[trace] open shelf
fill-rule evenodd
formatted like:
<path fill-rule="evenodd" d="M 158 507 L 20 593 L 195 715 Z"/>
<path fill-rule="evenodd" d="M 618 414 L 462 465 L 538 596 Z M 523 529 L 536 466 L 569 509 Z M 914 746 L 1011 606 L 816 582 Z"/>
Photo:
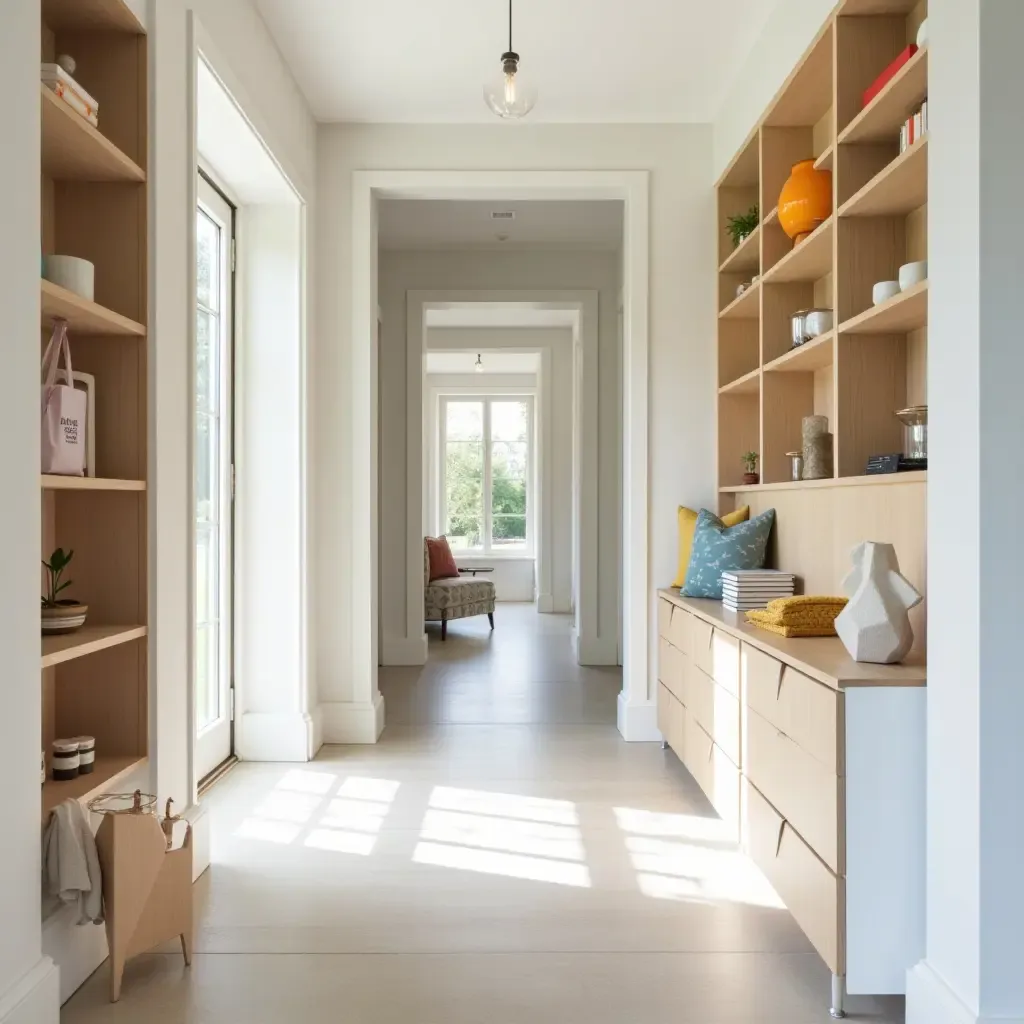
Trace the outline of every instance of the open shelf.
<path fill-rule="evenodd" d="M 859 486 L 877 486 L 922 483 L 927 483 L 927 470 L 898 473 L 830 478 L 814 480 L 788 481 L 768 484 L 723 486 L 719 488 L 719 493 L 737 493 L 755 491 L 777 491 Z"/>
<path fill-rule="evenodd" d="M 928 137 L 924 136 L 888 165 L 842 206 L 839 211 L 840 217 L 873 217 L 905 215 L 927 203 L 928 177 Z"/>
<path fill-rule="evenodd" d="M 834 360 L 834 332 L 830 331 L 797 347 L 763 366 L 765 372 L 813 372 L 832 364 Z"/>
<path fill-rule="evenodd" d="M 58 32 L 118 32 L 132 34 L 142 34 L 143 28 L 123 0 L 42 0 L 41 6 L 43 19 L 51 30 Z"/>
<path fill-rule="evenodd" d="M 41 84 L 41 120 L 42 170 L 44 174 L 56 180 L 143 182 L 147 176 L 143 170 L 100 132 L 60 99 L 46 86 Z"/>
<path fill-rule="evenodd" d="M 48 668 L 147 636 L 146 626 L 93 626 L 85 625 L 71 634 L 43 635 L 42 640 L 42 668 Z"/>
<path fill-rule="evenodd" d="M 774 206 L 763 219 L 762 224 L 765 227 L 778 221 L 778 206 Z"/>
<path fill-rule="evenodd" d="M 759 303 L 760 281 L 755 281 L 744 293 L 735 299 L 719 313 L 719 319 L 758 319 L 760 307 Z"/>
<path fill-rule="evenodd" d="M 924 281 L 880 304 L 871 308 L 841 324 L 839 330 L 843 334 L 902 334 L 927 326 L 929 282 Z"/>
<path fill-rule="evenodd" d="M 91 491 L 140 492 L 146 490 L 146 482 L 139 480 L 130 480 L 90 477 L 82 477 L 44 474 L 39 478 L 42 490 L 61 491 Z"/>
<path fill-rule="evenodd" d="M 861 113 L 855 117 L 839 136 L 839 143 L 860 143 L 891 142 L 899 139 L 901 127 L 927 97 L 928 83 L 928 48 L 924 47 L 916 53 Z"/>
<path fill-rule="evenodd" d="M 780 127 L 811 126 L 821 120 L 832 105 L 833 83 L 833 26 L 830 20 L 812 43 L 801 62 L 782 86 L 764 120 L 765 126 Z"/>
<path fill-rule="evenodd" d="M 147 332 L 143 325 L 49 281 L 41 278 L 41 300 L 42 326 L 49 328 L 57 318 L 68 321 L 68 329 L 78 334 L 143 336 Z"/>
<path fill-rule="evenodd" d="M 826 221 L 819 225 L 812 234 L 764 273 L 763 278 L 765 283 L 813 282 L 829 274 L 832 270 L 834 217 L 829 217 Z"/>
<path fill-rule="evenodd" d="M 835 144 L 830 144 L 816 159 L 814 165 L 815 169 L 820 170 L 827 170 L 831 171 L 833 168 L 835 152 Z"/>
<path fill-rule="evenodd" d="M 719 394 L 758 394 L 760 389 L 760 383 L 761 369 L 756 369 L 723 386 L 719 390 Z"/>
<path fill-rule="evenodd" d="M 758 273 L 760 265 L 760 245 L 761 225 L 758 225 L 744 241 L 724 260 L 719 269 L 720 273 L 737 273 L 751 270 Z"/>
<path fill-rule="evenodd" d="M 112 788 L 118 782 L 135 770 L 144 767 L 148 762 L 148 758 L 134 755 L 124 756 L 97 756 L 95 760 L 94 771 L 71 780 L 58 782 L 49 777 L 42 787 L 42 814 L 44 821 L 54 807 L 67 799 L 75 799 L 84 803 Z"/>
<path fill-rule="evenodd" d="M 846 0 L 837 12 L 839 16 L 899 15 L 908 14 L 917 4 L 919 0 Z"/>

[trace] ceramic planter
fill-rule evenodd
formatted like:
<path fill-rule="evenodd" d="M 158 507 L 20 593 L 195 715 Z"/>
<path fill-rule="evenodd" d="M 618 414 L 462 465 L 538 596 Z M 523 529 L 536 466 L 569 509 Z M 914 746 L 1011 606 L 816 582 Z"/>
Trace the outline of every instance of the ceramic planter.
<path fill-rule="evenodd" d="M 56 607 L 48 608 L 44 606 L 41 610 L 41 628 L 43 634 L 60 634 L 73 632 L 84 625 L 88 612 L 88 605 L 72 601 L 58 603 Z"/>
<path fill-rule="evenodd" d="M 746 485 L 757 485 L 759 482 L 759 473 L 744 473 L 743 478 L 743 483 Z"/>

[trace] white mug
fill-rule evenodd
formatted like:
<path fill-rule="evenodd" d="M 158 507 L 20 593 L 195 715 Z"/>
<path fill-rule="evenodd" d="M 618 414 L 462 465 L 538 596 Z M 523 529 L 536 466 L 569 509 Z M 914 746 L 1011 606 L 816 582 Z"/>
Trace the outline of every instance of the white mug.
<path fill-rule="evenodd" d="M 899 281 L 880 281 L 873 286 L 872 297 L 874 305 L 878 305 L 890 299 L 899 294 L 901 290 Z"/>

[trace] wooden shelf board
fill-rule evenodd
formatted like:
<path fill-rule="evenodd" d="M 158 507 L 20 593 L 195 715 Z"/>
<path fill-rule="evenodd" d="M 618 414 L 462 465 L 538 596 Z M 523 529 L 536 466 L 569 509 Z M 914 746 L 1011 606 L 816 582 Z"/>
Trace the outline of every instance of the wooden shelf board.
<path fill-rule="evenodd" d="M 822 170 L 822 169 L 831 171 L 833 168 L 835 152 L 835 146 L 833 142 L 816 158 L 814 165 L 815 169 Z"/>
<path fill-rule="evenodd" d="M 755 281 L 744 293 L 735 299 L 719 313 L 719 319 L 759 319 L 760 313 L 759 293 L 760 289 L 760 281 Z"/>
<path fill-rule="evenodd" d="M 840 325 L 839 332 L 845 335 L 902 334 L 927 326 L 929 282 L 925 281 L 877 306 L 872 307 Z"/>
<path fill-rule="evenodd" d="M 833 249 L 832 242 L 835 217 L 829 217 L 807 238 L 762 275 L 765 283 L 813 282 L 831 273 L 833 264 Z"/>
<path fill-rule="evenodd" d="M 764 372 L 813 372 L 830 365 L 834 362 L 834 332 L 830 331 L 793 349 L 764 366 Z"/>
<path fill-rule="evenodd" d="M 896 15 L 904 15 L 911 12 L 919 0 L 846 0 L 837 13 L 841 16 Z"/>
<path fill-rule="evenodd" d="M 143 182 L 147 176 L 142 169 L 99 131 L 73 110 L 45 86 L 41 84 L 41 160 L 43 174 L 57 180 L 110 181 Z"/>
<path fill-rule="evenodd" d="M 917 52 L 875 98 L 850 123 L 839 136 L 839 143 L 860 143 L 891 142 L 899 139 L 901 127 L 911 114 L 916 111 L 927 96 L 928 86 L 928 47 Z"/>
<path fill-rule="evenodd" d="M 47 668 L 145 637 L 147 633 L 146 626 L 94 626 L 86 625 L 72 633 L 53 635 L 43 635 L 42 640 L 42 659 L 41 668 Z"/>
<path fill-rule="evenodd" d="M 840 208 L 839 213 L 841 217 L 870 217 L 904 215 L 918 208 L 927 202 L 928 181 L 928 137 L 924 136 L 880 172 Z"/>
<path fill-rule="evenodd" d="M 750 270 L 758 272 L 760 268 L 760 245 L 761 225 L 759 224 L 735 250 L 724 260 L 719 269 L 720 273 L 740 273 Z"/>
<path fill-rule="evenodd" d="M 776 206 L 763 218 L 762 226 L 766 226 L 778 221 L 778 206 Z"/>
<path fill-rule="evenodd" d="M 65 800 L 70 798 L 85 803 L 108 790 L 132 772 L 147 765 L 148 757 L 134 755 L 123 756 L 96 756 L 94 772 L 87 775 L 81 775 L 72 780 L 60 782 L 48 778 L 42 787 L 42 814 L 44 821 L 52 809 Z M 49 772 L 49 752 L 47 752 L 47 766 Z"/>
<path fill-rule="evenodd" d="M 833 73 L 832 19 L 829 19 L 777 94 L 764 120 L 765 127 L 811 127 L 818 123 L 832 105 Z"/>
<path fill-rule="evenodd" d="M 758 368 L 723 386 L 719 389 L 719 393 L 736 395 L 743 394 L 759 394 L 761 370 Z"/>
<path fill-rule="evenodd" d="M 909 484 L 927 484 L 927 470 L 891 474 L 868 475 L 853 477 L 844 477 L 805 481 L 788 481 L 768 484 L 727 486 L 719 488 L 720 493 L 740 493 L 752 491 L 772 491 L 812 489 L 834 487 L 861 486 L 875 486 Z"/>
<path fill-rule="evenodd" d="M 41 278 L 41 300 L 42 326 L 49 328 L 57 318 L 68 321 L 68 330 L 77 334 L 145 336 L 146 329 L 143 325 L 49 281 Z"/>
<path fill-rule="evenodd" d="M 716 188 L 757 188 L 759 181 L 760 168 L 759 137 L 758 126 L 755 127 L 716 184 Z"/>
<path fill-rule="evenodd" d="M 54 32 L 110 32 L 136 34 L 144 34 L 144 29 L 127 5 L 121 0 L 42 0 L 42 19 Z"/>
<path fill-rule="evenodd" d="M 80 477 L 43 474 L 40 478 L 41 488 L 45 490 L 60 491 L 93 491 L 140 492 L 145 491 L 147 486 L 145 481 L 90 477 Z"/>

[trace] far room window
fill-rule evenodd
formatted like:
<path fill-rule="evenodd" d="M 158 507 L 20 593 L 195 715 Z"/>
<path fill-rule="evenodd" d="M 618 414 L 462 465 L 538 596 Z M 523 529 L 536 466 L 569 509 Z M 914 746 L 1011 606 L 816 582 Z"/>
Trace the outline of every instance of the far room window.
<path fill-rule="evenodd" d="M 454 552 L 529 555 L 533 548 L 532 475 L 533 400 L 531 396 L 442 397 L 440 411 L 440 522 Z"/>

